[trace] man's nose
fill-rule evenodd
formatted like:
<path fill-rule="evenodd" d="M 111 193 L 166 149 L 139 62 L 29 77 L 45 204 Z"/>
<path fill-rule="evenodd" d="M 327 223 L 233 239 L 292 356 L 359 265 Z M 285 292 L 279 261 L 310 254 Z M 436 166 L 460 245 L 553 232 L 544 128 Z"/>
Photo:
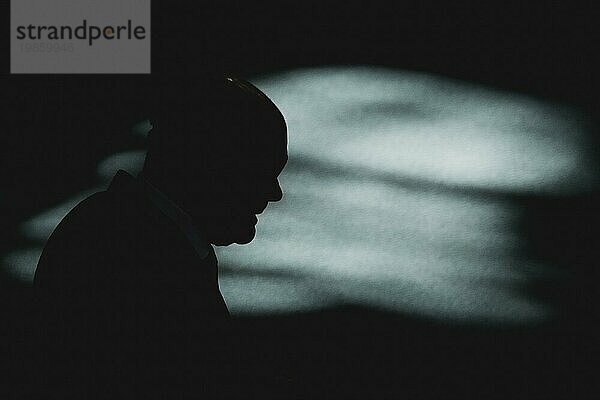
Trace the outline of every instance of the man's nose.
<path fill-rule="evenodd" d="M 281 200 L 283 196 L 283 193 L 278 180 L 277 180 L 270 195 L 269 200 L 269 201 L 276 202 Z"/>

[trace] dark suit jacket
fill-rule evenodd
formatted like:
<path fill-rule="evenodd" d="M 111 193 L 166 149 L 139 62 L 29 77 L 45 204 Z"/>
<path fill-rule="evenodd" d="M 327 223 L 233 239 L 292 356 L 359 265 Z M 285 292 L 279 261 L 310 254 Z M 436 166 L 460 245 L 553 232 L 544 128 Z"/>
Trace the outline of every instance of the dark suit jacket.
<path fill-rule="evenodd" d="M 202 259 L 177 225 L 167 217 L 149 200 L 143 184 L 125 172 L 119 171 L 106 191 L 94 194 L 77 205 L 61 222 L 48 240 L 38 264 L 34 283 L 48 309 L 45 327 L 54 344 L 62 343 L 56 351 L 55 358 L 68 353 L 65 368 L 87 382 L 86 387 L 98 379 L 113 383 L 129 381 L 138 391 L 141 384 L 155 388 L 157 382 L 170 381 L 165 386 L 174 391 L 180 384 L 168 380 L 167 376 L 188 379 L 193 372 L 203 375 L 218 368 L 218 354 L 222 349 L 228 311 L 218 288 L 216 256 L 210 244 L 208 255 Z M 114 374 L 126 376 L 117 379 Z"/>

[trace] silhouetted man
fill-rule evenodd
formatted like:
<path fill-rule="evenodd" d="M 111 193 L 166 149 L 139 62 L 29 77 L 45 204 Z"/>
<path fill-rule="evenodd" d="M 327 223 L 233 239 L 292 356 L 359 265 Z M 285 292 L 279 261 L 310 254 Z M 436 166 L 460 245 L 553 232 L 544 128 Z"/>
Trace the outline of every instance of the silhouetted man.
<path fill-rule="evenodd" d="M 59 336 L 68 348 L 68 373 L 81 376 L 69 379 L 91 388 L 100 381 L 125 387 L 128 394 L 141 391 L 140 384 L 165 393 L 177 394 L 188 380 L 215 381 L 214 371 L 222 368 L 223 322 L 229 315 L 218 286 L 217 262 L 212 245 L 246 244 L 255 237 L 256 214 L 263 212 L 269 202 L 281 200 L 282 192 L 277 179 L 287 160 L 287 137 L 285 121 L 277 108 L 259 89 L 245 81 L 227 77 L 198 94 L 203 100 L 194 104 L 195 112 L 191 113 L 187 106 L 179 112 L 165 113 L 155 121 L 148 140 L 148 151 L 142 173 L 136 178 L 123 171 L 118 172 L 106 191 L 94 194 L 80 203 L 60 223 L 46 244 L 36 272 L 35 285 L 48 300 L 50 321 L 60 321 Z"/>

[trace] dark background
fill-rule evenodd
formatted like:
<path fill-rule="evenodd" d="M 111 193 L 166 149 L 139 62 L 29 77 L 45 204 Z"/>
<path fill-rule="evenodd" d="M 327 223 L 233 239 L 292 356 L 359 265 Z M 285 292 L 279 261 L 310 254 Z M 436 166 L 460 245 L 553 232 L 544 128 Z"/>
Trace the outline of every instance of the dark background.
<path fill-rule="evenodd" d="M 249 3 L 221 2 L 215 6 L 153 4 L 153 53 L 162 59 L 159 69 L 180 65 L 192 57 L 198 71 L 222 69 L 246 76 L 292 67 L 337 64 L 371 64 L 426 71 L 570 103 L 585 109 L 596 119 L 598 74 L 597 17 L 593 7 L 553 2 L 508 4 L 504 2 L 395 2 L 391 4 L 375 1 L 360 4 L 356 2 Z M 232 377 L 232 385 L 244 393 L 266 395 L 278 393 L 287 398 L 329 398 L 339 395 L 387 398 L 405 395 L 409 398 L 509 396 L 515 398 L 556 397 L 583 398 L 593 396 L 597 356 L 596 303 L 597 225 L 594 196 L 579 201 L 581 219 L 561 221 L 560 226 L 565 232 L 587 223 L 584 235 L 564 247 L 560 254 L 579 253 L 579 263 L 589 268 L 589 279 L 580 287 L 579 299 L 586 307 L 549 326 L 521 329 L 475 328 L 420 321 L 408 317 L 355 308 L 334 309 L 323 313 L 237 320 L 242 332 L 239 344 L 248 363 L 248 375 Z M 3 127 L 0 208 L 3 221 L 0 255 L 17 245 L 16 227 L 21 220 L 68 197 L 92 177 L 98 161 L 120 149 L 141 147 L 142 143 L 122 132 L 101 131 L 73 136 L 40 132 L 14 136 L 7 126 Z M 6 332 L 2 342 L 12 356 L 1 379 L 26 386 L 26 376 L 20 368 L 27 358 L 27 335 L 31 330 L 35 306 L 27 300 L 28 294 L 7 278 L 0 279 L 7 316 L 0 332 Z M 2 86 L 7 86 L 9 63 L 8 56 L 8 11 L 2 11 Z M 3 102 L 10 102 L 15 91 L 2 91 Z"/>

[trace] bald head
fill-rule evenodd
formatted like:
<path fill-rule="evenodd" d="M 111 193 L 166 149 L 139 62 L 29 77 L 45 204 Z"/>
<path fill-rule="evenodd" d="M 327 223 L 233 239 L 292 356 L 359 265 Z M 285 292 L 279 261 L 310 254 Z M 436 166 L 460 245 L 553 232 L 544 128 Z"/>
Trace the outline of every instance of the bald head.
<path fill-rule="evenodd" d="M 215 83 L 202 87 L 194 97 L 201 100 L 186 103 L 178 110 L 168 108 L 159 114 L 149 138 L 148 152 L 142 175 L 169 196 L 194 218 L 198 226 L 213 244 L 247 243 L 254 237 L 256 220 L 255 215 L 263 211 L 268 202 L 281 200 L 282 194 L 277 178 L 287 160 L 287 128 L 282 114 L 267 96 L 249 82 L 233 78 L 224 78 Z"/>

